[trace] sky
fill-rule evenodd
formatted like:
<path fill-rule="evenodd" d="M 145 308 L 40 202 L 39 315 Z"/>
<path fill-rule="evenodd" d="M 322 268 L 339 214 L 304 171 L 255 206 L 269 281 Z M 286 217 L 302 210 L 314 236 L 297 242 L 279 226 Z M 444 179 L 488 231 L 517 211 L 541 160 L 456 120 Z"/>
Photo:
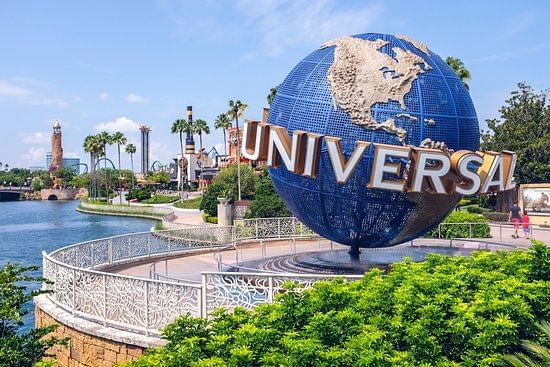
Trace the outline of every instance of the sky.
<path fill-rule="evenodd" d="M 1 0 L 0 8 L 0 162 L 13 167 L 45 166 L 44 154 L 50 150 L 50 139 L 53 121 L 59 120 L 62 126 L 65 156 L 78 157 L 87 163 L 88 157 L 81 148 L 85 137 L 103 130 L 123 132 L 139 149 L 139 124 L 151 126 L 151 162 L 157 160 L 165 164 L 180 151 L 178 137 L 169 132 L 174 119 L 185 117 L 186 106 L 193 105 L 194 119 L 201 118 L 210 123 L 212 133 L 204 138 L 204 146 L 222 148 L 223 133 L 212 128 L 216 116 L 227 111 L 228 99 L 240 99 L 249 105 L 245 117 L 259 120 L 270 88 L 280 83 L 298 62 L 326 41 L 341 36 L 372 32 L 407 35 L 424 43 L 441 57 L 452 56 L 460 58 L 472 74 L 470 89 L 482 129 L 486 126 L 485 119 L 499 117 L 499 109 L 519 82 L 525 82 L 538 91 L 550 88 L 550 1 L 401 1 L 271 0 L 195 1 L 13 1 Z M 107 154 L 113 158 L 117 147 L 110 147 Z M 130 158 L 123 156 L 122 164 L 128 167 Z"/>

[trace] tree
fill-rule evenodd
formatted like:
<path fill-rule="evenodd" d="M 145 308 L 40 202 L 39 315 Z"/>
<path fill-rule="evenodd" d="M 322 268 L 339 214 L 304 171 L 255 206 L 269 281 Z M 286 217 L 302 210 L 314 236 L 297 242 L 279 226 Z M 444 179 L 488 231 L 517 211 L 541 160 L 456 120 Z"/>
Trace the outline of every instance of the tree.
<path fill-rule="evenodd" d="M 67 167 L 59 167 L 55 172 L 55 177 L 61 179 L 61 186 L 64 187 L 68 186 L 71 180 L 76 176 L 77 176 L 74 170 L 74 169 Z"/>
<path fill-rule="evenodd" d="M 85 138 L 83 145 L 83 148 L 85 152 L 90 154 L 90 172 L 91 176 L 90 185 L 90 197 L 94 199 L 97 195 L 96 184 L 97 179 L 96 174 L 96 164 L 97 160 L 103 153 L 103 146 L 97 135 L 90 135 Z"/>
<path fill-rule="evenodd" d="M 228 195 L 234 202 L 237 198 L 237 191 L 238 187 L 237 182 L 238 171 L 236 163 L 222 170 L 217 176 L 216 176 L 211 185 L 207 188 L 202 197 L 200 209 L 211 216 L 217 216 L 217 197 L 223 196 L 225 197 Z M 246 165 L 242 165 L 240 170 L 241 176 L 241 181 L 242 197 L 246 199 L 253 199 L 257 181 L 257 176 L 253 170 Z"/>
<path fill-rule="evenodd" d="M 269 93 L 267 97 L 267 101 L 269 106 L 271 106 L 274 100 L 275 96 L 278 91 L 279 87 L 279 85 L 276 86 L 271 88 Z"/>
<path fill-rule="evenodd" d="M 237 138 L 237 174 L 238 196 L 238 200 L 242 200 L 241 189 L 241 179 L 240 175 L 241 159 L 241 148 L 240 146 L 241 142 L 240 131 L 238 123 L 238 119 L 244 116 L 244 112 L 248 106 L 248 105 L 244 103 L 239 100 L 234 101 L 230 100 L 228 104 L 229 105 L 229 109 L 227 113 L 230 115 L 235 122 Z"/>
<path fill-rule="evenodd" d="M 135 145 L 130 143 L 130 144 L 127 145 L 125 149 L 126 153 L 130 155 L 131 162 L 131 166 L 132 174 L 134 171 L 133 156 L 136 152 L 136 150 L 137 150 Z M 132 177 L 132 181 L 131 185 L 133 188 L 135 184 L 134 181 L 133 174 Z"/>
<path fill-rule="evenodd" d="M 463 62 L 460 59 L 449 56 L 450 57 L 447 57 L 445 61 L 450 67 L 458 76 L 468 90 L 469 90 L 469 85 L 468 83 L 471 78 L 471 75 L 469 71 L 465 66 Z"/>
<path fill-rule="evenodd" d="M 119 196 L 120 204 L 122 204 L 121 185 L 122 187 L 121 180 L 120 172 L 121 168 L 121 155 L 120 146 L 126 144 L 127 140 L 123 133 L 119 132 L 115 132 L 111 137 L 111 141 L 112 143 L 117 145 L 118 159 L 118 176 Z"/>
<path fill-rule="evenodd" d="M 97 138 L 98 140 L 103 147 L 104 164 L 105 173 L 106 175 L 108 174 L 107 167 L 107 145 L 111 145 L 112 143 L 112 136 L 107 132 L 105 131 L 98 133 Z M 106 185 L 105 189 L 108 194 L 109 191 L 109 187 L 108 189 L 107 183 L 109 180 L 107 176 L 105 176 L 105 179 Z M 109 200 L 106 201 L 109 202 Z"/>
<path fill-rule="evenodd" d="M 277 192 L 269 175 L 265 169 L 259 176 L 256 190 L 254 200 L 250 206 L 246 216 L 249 218 L 259 218 L 282 217 L 286 217 L 292 215 Z"/>
<path fill-rule="evenodd" d="M 199 136 L 200 147 L 199 154 L 200 152 L 201 170 L 201 181 L 203 177 L 203 159 L 202 161 L 203 151 L 202 134 L 208 134 L 210 133 L 210 129 L 207 122 L 202 119 L 198 119 L 193 122 L 192 130 L 194 134 L 198 134 Z"/>
<path fill-rule="evenodd" d="M 183 134 L 190 127 L 188 121 L 183 119 L 178 119 L 173 122 L 171 129 L 171 134 L 179 134 L 180 147 L 181 151 L 181 160 L 185 159 L 184 158 Z M 183 183 L 184 179 L 183 168 L 178 160 L 178 168 L 180 172 L 180 188 L 182 199 L 183 197 Z"/>
<path fill-rule="evenodd" d="M 227 145 L 226 130 L 231 128 L 233 126 L 232 125 L 231 121 L 226 113 L 222 114 L 219 114 L 216 118 L 214 126 L 216 130 L 221 128 L 223 130 L 224 142 L 224 148 L 225 156 L 227 156 Z"/>
<path fill-rule="evenodd" d="M 500 119 L 486 119 L 489 131 L 482 131 L 482 149 L 495 151 L 510 150 L 517 153 L 517 161 L 515 173 L 515 181 L 519 184 L 550 182 L 550 106 L 548 102 L 546 93 L 542 92 L 539 94 L 535 93 L 531 87 L 523 83 L 518 83 L 519 90 L 512 92 L 510 97 L 499 111 L 501 115 Z"/>
<path fill-rule="evenodd" d="M 7 263 L 0 271 L 0 366 L 21 367 L 31 367 L 45 356 L 48 349 L 54 345 L 65 342 L 47 335 L 56 329 L 57 325 L 23 331 L 19 328 L 23 325 L 23 318 L 31 308 L 25 306 L 36 296 L 46 292 L 42 290 L 27 291 L 25 284 L 32 282 L 41 282 L 45 279 L 28 275 L 29 272 L 38 271 L 38 266 L 22 267 L 16 264 Z"/>

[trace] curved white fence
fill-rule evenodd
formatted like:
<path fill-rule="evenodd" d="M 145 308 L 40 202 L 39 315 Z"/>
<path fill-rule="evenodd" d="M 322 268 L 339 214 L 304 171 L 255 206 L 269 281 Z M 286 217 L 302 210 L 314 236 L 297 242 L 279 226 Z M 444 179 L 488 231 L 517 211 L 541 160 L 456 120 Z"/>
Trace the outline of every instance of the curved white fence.
<path fill-rule="evenodd" d="M 43 286 L 53 291 L 47 295 L 55 304 L 76 316 L 97 322 L 107 326 L 152 335 L 159 335 L 161 329 L 180 315 L 188 313 L 192 315 L 206 317 L 217 307 L 233 308 L 239 306 L 250 308 L 260 303 L 272 301 L 276 293 L 281 291 L 283 282 L 291 280 L 307 288 L 319 280 L 335 278 L 330 275 L 315 275 L 259 273 L 203 272 L 201 284 L 163 279 L 148 279 L 105 272 L 107 268 L 180 254 L 201 249 L 219 249 L 226 246 L 233 248 L 243 240 L 262 239 L 297 239 L 318 238 L 318 236 L 295 218 L 241 220 L 238 225 L 225 227 L 216 226 L 190 227 L 164 231 L 129 234 L 84 242 L 59 249 L 49 254 L 43 253 L 43 275 L 49 282 Z M 361 276 L 350 276 L 346 279 L 357 279 Z"/>

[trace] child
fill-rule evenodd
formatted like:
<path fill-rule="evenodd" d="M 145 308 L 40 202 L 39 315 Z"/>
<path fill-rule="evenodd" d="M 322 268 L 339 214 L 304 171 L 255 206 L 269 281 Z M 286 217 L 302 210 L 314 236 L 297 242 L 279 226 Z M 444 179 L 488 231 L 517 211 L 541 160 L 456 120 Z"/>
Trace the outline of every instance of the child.
<path fill-rule="evenodd" d="M 523 209 L 522 222 L 522 226 L 524 234 L 526 239 L 529 239 L 530 225 L 530 221 L 526 211 L 524 210 Z"/>

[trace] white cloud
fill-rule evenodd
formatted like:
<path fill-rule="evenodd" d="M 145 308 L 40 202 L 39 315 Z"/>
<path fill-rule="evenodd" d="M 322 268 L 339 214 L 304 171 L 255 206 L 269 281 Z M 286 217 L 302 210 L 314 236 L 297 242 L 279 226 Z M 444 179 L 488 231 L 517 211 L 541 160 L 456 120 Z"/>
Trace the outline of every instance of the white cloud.
<path fill-rule="evenodd" d="M 81 100 L 80 96 L 74 96 L 73 99 L 74 102 L 79 102 Z"/>
<path fill-rule="evenodd" d="M 50 136 L 48 133 L 44 132 L 34 132 L 32 133 L 21 133 L 20 136 L 22 142 L 26 144 L 45 144 L 49 142 L 50 142 Z"/>
<path fill-rule="evenodd" d="M 29 95 L 33 93 L 29 90 L 22 87 L 17 86 L 6 81 L 0 80 L 0 96 L 5 97 L 24 97 Z"/>
<path fill-rule="evenodd" d="M 141 96 L 132 93 L 125 97 L 126 102 L 131 103 L 145 103 L 149 102 L 149 100 Z"/>
<path fill-rule="evenodd" d="M 105 92 L 103 92 L 99 94 L 99 97 L 100 99 L 105 101 L 106 100 L 109 98 L 109 93 Z"/>
<path fill-rule="evenodd" d="M 118 132 L 116 131 L 125 133 L 130 132 L 137 132 L 139 129 L 139 124 L 130 119 L 126 117 L 119 117 L 115 121 L 100 123 L 94 127 L 97 131 Z"/>
<path fill-rule="evenodd" d="M 238 0 L 237 7 L 244 15 L 246 20 L 251 27 L 257 27 L 262 39 L 262 47 L 266 49 L 267 53 L 273 56 L 277 56 L 283 53 L 286 49 L 295 45 L 310 44 L 319 46 L 323 42 L 336 37 L 366 32 L 371 24 L 382 14 L 382 7 L 378 5 L 365 5 L 350 7 L 344 7 L 337 0 L 321 0 L 317 1 L 301 0 L 272 1 L 268 2 L 253 0 Z"/>
<path fill-rule="evenodd" d="M 44 99 L 34 100 L 30 101 L 30 103 L 34 105 L 49 106 L 55 106 L 61 108 L 65 108 L 69 106 L 69 103 L 65 100 L 61 98 L 42 98 Z"/>
<path fill-rule="evenodd" d="M 175 157 L 177 153 L 174 149 L 170 148 L 168 145 L 152 140 L 150 144 L 150 149 L 151 163 L 157 160 L 163 164 L 167 164 L 171 162 L 171 158 Z"/>
<path fill-rule="evenodd" d="M 45 148 L 41 147 L 32 146 L 26 153 L 22 155 L 22 159 L 26 160 L 28 165 L 37 163 L 42 162 L 44 161 L 46 152 Z"/>

